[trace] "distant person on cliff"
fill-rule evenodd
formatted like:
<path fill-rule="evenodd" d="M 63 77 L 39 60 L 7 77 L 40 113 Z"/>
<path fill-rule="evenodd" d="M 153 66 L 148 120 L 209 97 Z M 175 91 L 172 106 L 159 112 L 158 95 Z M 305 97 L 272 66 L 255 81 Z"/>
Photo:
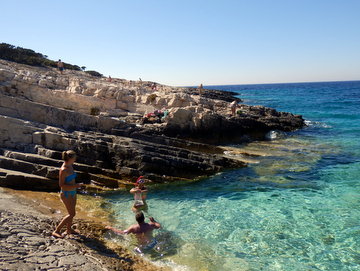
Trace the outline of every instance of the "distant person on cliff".
<path fill-rule="evenodd" d="M 156 83 L 153 83 L 151 87 L 152 90 L 155 91 L 157 90 L 157 86 Z"/>
<path fill-rule="evenodd" d="M 145 182 L 145 178 L 142 176 L 140 176 L 137 180 L 135 184 L 135 187 L 130 190 L 130 193 L 134 194 L 134 203 L 132 207 L 132 209 L 135 213 L 136 212 L 140 210 L 146 210 L 147 208 L 146 200 L 148 191 L 146 187 L 144 186 Z"/>
<path fill-rule="evenodd" d="M 73 219 L 76 213 L 75 209 L 76 205 L 76 189 L 82 187 L 84 183 L 75 183 L 76 173 L 74 172 L 73 165 L 76 159 L 76 154 L 73 150 L 69 150 L 62 153 L 62 158 L 64 162 L 61 167 L 59 173 L 59 185 L 61 189 L 60 198 L 63 203 L 68 211 L 68 215 L 64 217 L 51 235 L 57 238 L 62 238 L 66 235 L 77 234 L 79 232 L 72 229 L 72 225 Z M 62 235 L 61 232 L 62 228 L 66 225 L 66 230 Z"/>
<path fill-rule="evenodd" d="M 155 247 L 157 243 L 152 234 L 153 230 L 161 228 L 161 224 L 155 221 L 154 217 L 149 217 L 150 223 L 145 222 L 145 218 L 143 212 L 137 212 L 135 218 L 138 224 L 134 224 L 125 230 L 121 230 L 108 226 L 106 228 L 111 230 L 117 234 L 132 234 L 136 235 L 138 241 L 139 247 L 135 248 L 135 251 L 139 253 L 143 253 L 143 251 L 149 250 Z"/>
<path fill-rule="evenodd" d="M 203 84 L 200 84 L 199 88 L 198 86 L 199 95 L 201 96 L 203 92 L 204 88 L 203 90 Z"/>
<path fill-rule="evenodd" d="M 236 109 L 238 106 L 238 105 L 237 101 L 234 100 L 231 104 L 230 102 L 231 115 L 234 116 L 236 115 Z"/>
<path fill-rule="evenodd" d="M 60 58 L 57 63 L 57 66 L 61 74 L 63 73 L 64 69 L 64 64 L 61 60 Z"/>

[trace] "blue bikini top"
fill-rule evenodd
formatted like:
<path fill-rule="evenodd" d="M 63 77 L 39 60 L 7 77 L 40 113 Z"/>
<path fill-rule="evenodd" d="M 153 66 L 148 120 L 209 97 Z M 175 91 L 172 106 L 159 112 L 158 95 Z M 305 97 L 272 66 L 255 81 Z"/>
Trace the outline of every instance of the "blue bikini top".
<path fill-rule="evenodd" d="M 65 178 L 65 183 L 69 183 L 70 182 L 74 179 L 75 179 L 77 175 L 78 174 L 74 173 L 70 175 Z"/>

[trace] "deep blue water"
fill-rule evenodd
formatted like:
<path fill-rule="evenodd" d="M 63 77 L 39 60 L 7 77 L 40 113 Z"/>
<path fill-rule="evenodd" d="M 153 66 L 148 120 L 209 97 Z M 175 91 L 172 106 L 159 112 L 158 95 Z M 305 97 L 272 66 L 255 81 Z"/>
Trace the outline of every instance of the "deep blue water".
<path fill-rule="evenodd" d="M 213 86 L 208 88 L 212 88 L 238 92 L 245 104 L 269 106 L 281 111 L 287 111 L 303 115 L 309 126 L 299 131 L 287 134 L 286 137 L 264 142 L 256 142 L 246 145 L 233 146 L 235 150 L 261 155 L 249 157 L 255 162 L 246 168 L 224 172 L 199 182 L 153 187 L 149 195 L 149 208 L 148 215 L 152 215 L 162 223 L 164 228 L 157 237 L 165 242 L 160 244 L 159 251 L 150 257 L 161 264 L 168 264 L 179 270 L 356 270 L 360 269 L 360 81 L 352 82 L 310 83 L 257 85 Z M 124 227 L 134 222 L 130 208 L 132 199 L 129 193 L 118 192 L 107 197 L 113 207 L 119 227 Z M 234 151 L 233 155 L 242 155 Z"/>

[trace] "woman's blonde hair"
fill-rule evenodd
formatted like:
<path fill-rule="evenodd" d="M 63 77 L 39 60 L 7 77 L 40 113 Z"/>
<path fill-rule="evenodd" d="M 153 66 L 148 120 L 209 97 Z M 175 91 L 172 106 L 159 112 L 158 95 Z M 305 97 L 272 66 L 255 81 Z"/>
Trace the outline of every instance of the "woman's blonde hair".
<path fill-rule="evenodd" d="M 76 157 L 76 153 L 72 150 L 67 150 L 69 151 L 63 151 L 62 154 L 62 159 L 65 161 L 67 161 L 72 158 Z"/>

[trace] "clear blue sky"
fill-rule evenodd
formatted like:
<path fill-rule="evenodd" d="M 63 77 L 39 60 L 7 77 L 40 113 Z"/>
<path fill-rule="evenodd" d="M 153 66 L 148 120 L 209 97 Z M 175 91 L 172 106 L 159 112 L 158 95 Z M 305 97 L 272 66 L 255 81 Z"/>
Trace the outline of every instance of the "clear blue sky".
<path fill-rule="evenodd" d="M 316 81 L 360 80 L 360 0 L 256 0 L 238 1 L 222 0 L 215 1 L 209 0 L 154 0 L 100 1 L 64 0 L 60 1 L 46 0 L 5 0 L 1 2 L 0 31 L 0 41 L 32 49 L 47 55 L 52 59 L 58 59 L 99 71 L 105 75 L 129 79 L 143 79 L 173 85 L 199 85 L 262 83 Z"/>

